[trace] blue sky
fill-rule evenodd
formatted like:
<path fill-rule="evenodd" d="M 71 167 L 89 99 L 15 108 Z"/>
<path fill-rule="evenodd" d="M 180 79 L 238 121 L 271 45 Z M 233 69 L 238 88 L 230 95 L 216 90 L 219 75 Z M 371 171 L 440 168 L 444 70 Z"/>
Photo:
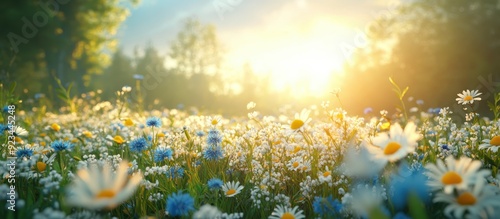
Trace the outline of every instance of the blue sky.
<path fill-rule="evenodd" d="M 277 83 L 278 87 L 302 82 L 304 78 L 314 75 L 311 83 L 316 85 L 325 81 L 325 77 L 333 71 L 340 71 L 341 67 L 350 57 L 351 49 L 362 47 L 366 42 L 364 28 L 377 17 L 391 14 L 395 12 L 395 8 L 401 0 L 239 0 L 142 0 L 141 4 L 130 10 L 130 15 L 120 28 L 118 35 L 120 45 L 128 54 L 132 54 L 134 47 L 143 48 L 150 42 L 164 55 L 168 54 L 169 46 L 181 29 L 184 20 L 191 17 L 197 17 L 202 23 L 215 25 L 217 29 L 217 34 L 226 51 L 225 65 L 228 72 L 237 72 L 243 64 L 250 63 L 256 72 L 264 72 L 273 74 L 277 79 L 286 77 L 288 80 L 281 80 L 281 85 Z"/>

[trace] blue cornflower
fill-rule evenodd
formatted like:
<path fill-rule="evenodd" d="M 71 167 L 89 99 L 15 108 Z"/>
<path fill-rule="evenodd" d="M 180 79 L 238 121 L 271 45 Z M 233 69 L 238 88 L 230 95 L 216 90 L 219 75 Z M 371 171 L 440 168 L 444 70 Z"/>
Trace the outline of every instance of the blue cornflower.
<path fill-rule="evenodd" d="M 149 147 L 149 143 L 145 138 L 141 137 L 135 139 L 130 142 L 129 147 L 132 152 L 141 152 Z"/>
<path fill-rule="evenodd" d="M 206 140 L 208 145 L 211 146 L 219 145 L 222 141 L 222 137 L 219 131 L 215 129 L 212 129 L 208 131 L 207 140 Z"/>
<path fill-rule="evenodd" d="M 134 74 L 133 77 L 134 79 L 139 80 L 143 80 L 144 78 L 144 76 L 140 74 Z"/>
<path fill-rule="evenodd" d="M 196 135 L 199 137 L 203 137 L 205 134 L 203 131 L 199 130 L 200 131 L 196 131 Z"/>
<path fill-rule="evenodd" d="M 57 140 L 53 142 L 52 141 L 51 146 L 56 152 L 64 150 L 70 150 L 72 149 L 74 145 L 69 142 L 65 141 Z"/>
<path fill-rule="evenodd" d="M 156 117 L 148 117 L 146 121 L 146 125 L 149 127 L 161 127 L 162 123 L 160 119 Z"/>
<path fill-rule="evenodd" d="M 171 159 L 173 154 L 173 153 L 172 149 L 163 147 L 160 147 L 156 149 L 154 155 L 154 161 L 156 162 L 160 162 L 166 159 Z"/>
<path fill-rule="evenodd" d="M 428 113 L 438 115 L 441 109 L 442 108 L 429 108 L 428 111 Z"/>
<path fill-rule="evenodd" d="M 41 93 L 36 93 L 34 96 L 35 100 L 36 99 L 44 98 L 45 96 L 45 94 Z"/>
<path fill-rule="evenodd" d="M 451 149 L 447 146 L 449 145 L 444 144 L 440 146 L 442 147 L 441 148 L 444 150 L 449 150 Z"/>
<path fill-rule="evenodd" d="M 182 178 L 184 174 L 184 169 L 181 167 L 177 166 L 173 166 L 171 167 L 170 167 L 166 174 L 167 177 L 172 179 L 177 178 Z"/>
<path fill-rule="evenodd" d="M 6 113 L 9 111 L 9 107 L 8 106 L 4 106 L 3 108 L 3 112 Z"/>
<path fill-rule="evenodd" d="M 313 209 L 315 213 L 321 216 L 332 216 L 341 212 L 343 206 L 342 206 L 341 202 L 337 199 L 333 199 L 332 195 L 331 195 L 326 198 L 319 197 L 315 197 L 313 204 Z"/>
<path fill-rule="evenodd" d="M 411 193 L 415 194 L 419 199 L 425 203 L 429 201 L 429 189 L 427 186 L 427 176 L 424 175 L 424 168 L 416 168 L 412 170 L 407 164 L 403 164 L 399 169 L 399 173 L 391 175 L 391 179 L 390 186 L 391 190 L 390 195 L 396 209 L 403 209 L 407 204 L 408 198 Z"/>
<path fill-rule="evenodd" d="M 223 181 L 221 179 L 217 178 L 213 178 L 209 180 L 207 184 L 208 184 L 209 189 L 213 190 L 217 189 L 221 189 L 223 185 Z"/>
<path fill-rule="evenodd" d="M 185 216 L 189 214 L 189 212 L 195 210 L 194 205 L 194 200 L 191 196 L 190 194 L 185 194 L 180 191 L 178 193 L 174 193 L 168 196 L 167 200 L 166 209 L 168 213 L 168 215 L 174 217 L 181 216 Z"/>
<path fill-rule="evenodd" d="M 395 215 L 394 215 L 393 219 L 411 219 L 411 217 L 410 217 L 404 213 L 403 212 L 399 212 Z"/>
<path fill-rule="evenodd" d="M 373 112 L 373 108 L 369 107 L 368 107 L 364 109 L 364 114 L 368 114 L 372 112 Z"/>
<path fill-rule="evenodd" d="M 4 134 L 4 130 L 5 131 L 9 129 L 8 126 L 4 125 L 5 124 L 0 124 L 0 136 Z"/>
<path fill-rule="evenodd" d="M 33 153 L 34 151 L 32 149 L 28 148 L 21 148 L 16 151 L 16 156 L 19 158 L 24 158 L 22 157 L 29 158 L 33 155 Z"/>
<path fill-rule="evenodd" d="M 204 155 L 205 159 L 210 160 L 218 160 L 223 158 L 223 151 L 221 147 L 222 146 L 209 146 L 205 148 Z"/>

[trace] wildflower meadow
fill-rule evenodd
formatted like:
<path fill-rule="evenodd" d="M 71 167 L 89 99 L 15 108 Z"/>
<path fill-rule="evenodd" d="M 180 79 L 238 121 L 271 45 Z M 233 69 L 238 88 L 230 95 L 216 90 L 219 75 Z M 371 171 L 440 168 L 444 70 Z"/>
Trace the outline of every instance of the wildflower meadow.
<path fill-rule="evenodd" d="M 303 109 L 283 108 L 280 114 L 264 115 L 259 112 L 259 103 L 250 102 L 247 106 L 248 117 L 230 117 L 214 114 L 205 114 L 193 109 L 185 110 L 164 108 L 147 111 L 125 100 L 133 89 L 124 86 L 115 101 L 98 101 L 99 92 L 89 93 L 85 99 L 75 99 L 56 113 L 45 112 L 42 107 L 23 108 L 20 100 L 3 84 L 1 98 L 3 106 L 0 139 L 2 143 L 0 173 L 2 177 L 0 186 L 3 218 L 279 218 L 283 219 L 320 218 L 494 218 L 500 216 L 500 177 L 498 173 L 500 138 L 500 93 L 489 100 L 483 99 L 480 90 L 466 90 L 450 98 L 471 111 L 459 122 L 452 120 L 453 113 L 449 107 L 402 111 L 391 114 L 386 111 L 362 115 L 351 115 L 338 106 L 343 93 L 333 93 L 330 99 Z M 471 109 L 473 104 L 488 104 L 492 107 L 493 118 L 484 117 Z M 404 106 L 405 92 L 397 92 Z"/>

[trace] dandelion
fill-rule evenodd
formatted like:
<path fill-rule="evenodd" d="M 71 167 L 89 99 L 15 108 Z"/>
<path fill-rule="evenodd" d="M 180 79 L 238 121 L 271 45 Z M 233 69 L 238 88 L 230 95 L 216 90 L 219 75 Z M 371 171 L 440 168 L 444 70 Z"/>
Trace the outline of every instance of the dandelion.
<path fill-rule="evenodd" d="M 149 147 L 149 143 L 148 142 L 145 138 L 141 137 L 135 139 L 130 142 L 129 147 L 132 152 L 141 152 L 148 148 Z"/>
<path fill-rule="evenodd" d="M 51 145 L 52 149 L 56 152 L 57 152 L 65 150 L 70 150 L 75 146 L 69 142 L 60 140 L 57 140 L 51 143 Z"/>
<path fill-rule="evenodd" d="M 311 121 L 311 118 L 309 118 L 310 110 L 304 109 L 303 109 L 300 114 L 296 113 L 295 116 L 294 120 L 290 122 L 289 127 L 290 130 L 293 131 L 297 131 L 303 129 L 304 126 Z"/>
<path fill-rule="evenodd" d="M 82 134 L 83 135 L 88 138 L 92 138 L 93 136 L 91 132 L 89 131 L 83 131 Z"/>
<path fill-rule="evenodd" d="M 495 136 L 490 139 L 484 139 L 483 142 L 482 140 L 483 144 L 479 145 L 479 149 L 487 149 L 491 151 L 496 153 L 498 150 L 500 146 L 500 136 Z"/>
<path fill-rule="evenodd" d="M 478 96 L 482 94 L 478 90 L 474 90 L 470 91 L 469 90 L 465 91 L 461 91 L 463 92 L 458 94 L 458 98 L 455 98 L 459 105 L 460 104 L 464 105 L 468 104 L 472 104 L 475 100 L 479 101 L 482 99 L 479 97 Z"/>
<path fill-rule="evenodd" d="M 296 206 L 292 208 L 287 206 L 277 205 L 270 216 L 269 215 L 269 219 L 300 219 L 305 218 L 305 215 L 303 214 L 303 210 L 301 210 Z"/>
<path fill-rule="evenodd" d="M 77 176 L 72 183 L 67 189 L 68 194 L 67 199 L 68 205 L 72 206 L 85 208 L 93 210 L 108 209 L 114 208 L 131 197 L 142 180 L 142 174 L 134 174 L 130 178 L 127 172 L 128 168 L 128 162 L 122 160 L 115 172 L 112 171 L 112 167 L 107 162 L 100 168 L 96 165 L 90 167 L 90 169 L 81 169 L 77 172 Z"/>
<path fill-rule="evenodd" d="M 209 180 L 207 184 L 208 184 L 209 189 L 212 190 L 221 189 L 223 185 L 223 181 L 221 179 L 217 178 L 213 178 Z"/>
<path fill-rule="evenodd" d="M 237 180 L 236 182 L 232 181 L 234 182 L 229 182 L 225 183 L 222 187 L 222 189 L 226 197 L 232 197 L 240 193 L 244 187 L 245 186 L 240 185 L 240 184 Z"/>
<path fill-rule="evenodd" d="M 427 170 L 427 174 L 430 178 L 427 184 L 429 185 L 432 190 L 439 190 L 443 188 L 445 193 L 448 194 L 452 193 L 454 189 L 462 190 L 467 188 L 471 183 L 475 182 L 476 178 L 482 178 L 490 174 L 487 170 L 478 170 L 481 166 L 481 162 L 467 157 L 462 157 L 458 160 L 454 160 L 453 156 L 446 157 L 446 166 L 442 160 L 437 160 L 437 164 L 430 163 L 425 166 Z"/>
<path fill-rule="evenodd" d="M 129 118 L 126 118 L 123 123 L 124 123 L 125 126 L 133 126 L 134 124 L 133 120 Z"/>
<path fill-rule="evenodd" d="M 167 200 L 166 209 L 168 213 L 169 216 L 177 217 L 178 216 L 185 216 L 189 214 L 189 212 L 195 210 L 194 205 L 194 200 L 191 196 L 190 194 L 186 194 L 179 191 L 178 193 L 174 193 L 168 196 Z"/>
<path fill-rule="evenodd" d="M 417 141 L 420 137 L 416 130 L 416 126 L 413 122 L 409 122 L 403 130 L 399 124 L 392 125 L 389 133 L 383 133 L 379 134 L 374 138 L 372 140 L 372 145 L 375 147 L 367 147 L 371 152 L 375 154 L 376 158 L 377 158 L 384 163 L 388 162 L 394 162 L 406 157 L 407 154 L 413 152 L 417 145 Z"/>
<path fill-rule="evenodd" d="M 149 127 L 159 127 L 157 128 L 161 127 L 162 123 L 160 119 L 156 117 L 148 117 L 146 121 L 146 125 Z"/>
<path fill-rule="evenodd" d="M 164 147 L 159 147 L 155 150 L 154 157 L 154 161 L 156 162 L 160 162 L 166 159 L 172 159 L 172 155 L 173 155 L 172 149 Z"/>
<path fill-rule="evenodd" d="M 443 192 L 438 193 L 434 199 L 434 202 L 444 202 L 448 204 L 443 211 L 447 217 L 462 218 L 493 218 L 495 212 L 494 211 L 500 207 L 500 200 L 498 194 L 500 191 L 497 187 L 486 183 L 484 179 L 478 178 L 472 184 L 465 189 L 453 194 L 441 193 Z"/>
<path fill-rule="evenodd" d="M 56 123 L 52 123 L 54 124 L 50 124 L 52 125 L 50 126 L 52 130 L 57 131 L 59 131 L 61 127 Z"/>
<path fill-rule="evenodd" d="M 121 144 L 125 142 L 125 141 L 121 136 L 117 135 L 113 137 L 113 141 L 118 144 Z"/>

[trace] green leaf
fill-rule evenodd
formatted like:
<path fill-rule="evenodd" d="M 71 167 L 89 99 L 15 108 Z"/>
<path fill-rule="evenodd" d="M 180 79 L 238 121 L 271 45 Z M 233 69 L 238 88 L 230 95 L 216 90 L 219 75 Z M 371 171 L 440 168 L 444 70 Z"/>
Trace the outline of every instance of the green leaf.
<path fill-rule="evenodd" d="M 369 212 L 369 217 L 367 218 L 382 219 L 390 219 L 389 216 L 385 215 L 380 208 L 376 207 L 374 208 Z"/>
<path fill-rule="evenodd" d="M 409 90 L 409 86 L 407 86 L 403 91 L 401 95 L 400 94 L 400 99 L 402 99 L 405 95 L 408 90 Z"/>
<path fill-rule="evenodd" d="M 13 94 L 15 90 L 17 84 L 15 83 L 17 82 L 13 82 L 11 83 L 10 94 Z"/>
<path fill-rule="evenodd" d="M 409 204 L 409 208 L 410 214 L 413 219 L 426 219 L 428 218 L 426 214 L 425 206 L 424 205 L 417 195 L 413 192 L 411 192 L 408 198 Z"/>

